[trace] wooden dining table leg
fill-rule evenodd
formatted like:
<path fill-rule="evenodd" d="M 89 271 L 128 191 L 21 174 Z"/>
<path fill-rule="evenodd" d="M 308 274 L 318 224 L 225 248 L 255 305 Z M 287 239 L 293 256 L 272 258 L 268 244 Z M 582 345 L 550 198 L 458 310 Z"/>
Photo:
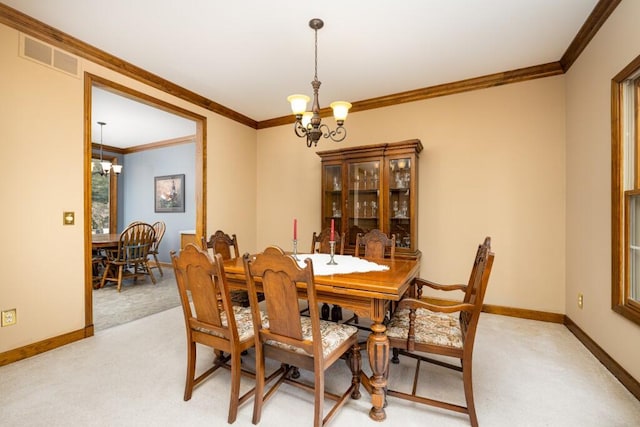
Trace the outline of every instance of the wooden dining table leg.
<path fill-rule="evenodd" d="M 382 421 L 386 419 L 386 414 L 384 409 L 386 397 L 385 393 L 387 382 L 387 377 L 389 358 L 389 341 L 386 332 L 386 327 L 383 323 L 385 312 L 385 305 L 383 301 L 374 301 L 375 308 L 372 318 L 371 333 L 367 340 L 367 348 L 368 356 L 371 368 L 373 374 L 369 379 L 372 407 L 369 413 L 370 418 L 376 421 Z"/>

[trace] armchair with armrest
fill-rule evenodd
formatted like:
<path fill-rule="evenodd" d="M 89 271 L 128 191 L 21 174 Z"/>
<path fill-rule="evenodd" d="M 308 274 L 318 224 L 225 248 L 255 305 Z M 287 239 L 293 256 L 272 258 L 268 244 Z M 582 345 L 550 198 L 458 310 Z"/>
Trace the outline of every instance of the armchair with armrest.
<path fill-rule="evenodd" d="M 399 363 L 398 354 L 417 360 L 412 393 L 394 390 L 390 384 L 386 395 L 462 413 L 469 415 L 471 426 L 478 427 L 478 422 L 473 398 L 472 377 L 472 359 L 475 336 L 486 290 L 495 255 L 491 251 L 491 239 L 487 237 L 477 251 L 468 285 L 443 285 L 422 279 L 415 279 L 415 297 L 406 297 L 400 300 L 387 328 L 387 334 L 393 354 L 392 363 Z M 466 406 L 459 405 L 422 396 L 416 394 L 419 369 L 421 360 L 461 372 L 466 402 Z M 439 304 L 421 298 L 423 286 L 442 291 L 464 291 L 464 299 L 456 304 Z M 455 364 L 431 358 L 421 353 L 434 354 L 460 360 Z"/>

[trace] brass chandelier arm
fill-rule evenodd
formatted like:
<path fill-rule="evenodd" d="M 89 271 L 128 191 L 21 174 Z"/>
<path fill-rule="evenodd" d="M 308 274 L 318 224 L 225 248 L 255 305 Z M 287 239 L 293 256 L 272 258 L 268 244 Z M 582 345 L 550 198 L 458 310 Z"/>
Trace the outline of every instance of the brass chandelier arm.
<path fill-rule="evenodd" d="M 342 142 L 346 137 L 347 133 L 346 128 L 340 125 L 332 131 L 327 124 L 322 124 L 317 127 L 310 125 L 307 127 L 303 126 L 300 120 L 296 120 L 294 124 L 294 131 L 297 136 L 302 138 L 306 136 L 307 147 L 317 146 L 317 143 L 321 136 L 325 138 L 329 138 L 335 142 Z"/>
<path fill-rule="evenodd" d="M 319 128 L 323 133 L 323 138 L 329 138 L 335 142 L 340 142 L 344 140 L 347 134 L 346 127 L 345 129 L 342 125 L 338 125 L 336 129 L 332 131 L 326 124 L 322 124 Z"/>
<path fill-rule="evenodd" d="M 300 120 L 296 120 L 296 122 L 294 122 L 294 128 L 295 134 L 299 137 L 306 137 L 308 133 L 307 130 L 302 124 Z"/>

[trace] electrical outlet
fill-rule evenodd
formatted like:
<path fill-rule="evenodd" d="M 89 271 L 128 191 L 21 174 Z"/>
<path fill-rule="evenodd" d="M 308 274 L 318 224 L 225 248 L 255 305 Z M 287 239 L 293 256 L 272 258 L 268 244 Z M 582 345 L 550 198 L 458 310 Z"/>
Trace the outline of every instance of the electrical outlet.
<path fill-rule="evenodd" d="M 6 310 L 1 312 L 1 327 L 15 325 L 17 321 L 16 309 L 9 309 L 11 310 Z"/>
<path fill-rule="evenodd" d="M 580 293 L 578 295 L 578 306 L 581 310 L 583 307 L 583 295 L 584 294 Z"/>

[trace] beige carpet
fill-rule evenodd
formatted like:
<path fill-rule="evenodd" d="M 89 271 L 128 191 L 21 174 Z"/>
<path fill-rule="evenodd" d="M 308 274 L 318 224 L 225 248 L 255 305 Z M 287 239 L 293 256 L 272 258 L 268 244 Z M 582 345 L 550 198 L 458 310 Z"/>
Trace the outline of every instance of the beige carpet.
<path fill-rule="evenodd" d="M 186 345 L 182 312 L 178 307 L 98 332 L 95 336 L 0 368 L 0 426 L 226 426 L 229 392 L 229 371 L 223 370 L 198 387 L 190 401 L 183 402 Z M 476 340 L 473 377 L 478 417 L 482 427 L 519 427 L 523 426 L 592 427 L 639 426 L 640 404 L 581 344 L 564 326 L 560 325 L 487 314 L 482 314 Z M 467 416 L 389 398 L 386 422 L 378 423 L 369 419 L 370 400 L 364 390 L 362 399 L 348 402 L 329 426 L 402 426 L 469 427 Z M 261 427 L 311 426 L 312 396 L 284 384 L 279 392 L 264 406 Z M 421 387 L 436 397 L 448 396 L 460 402 L 464 400 L 459 373 L 431 368 L 421 370 Z M 401 365 L 392 365 L 390 380 L 395 388 L 410 385 L 411 362 L 401 358 Z M 327 389 L 346 386 L 350 376 L 346 364 L 339 362 L 328 371 Z M 251 426 L 252 400 L 240 408 L 236 426 Z M 212 351 L 200 351 L 198 360 L 200 371 L 212 363 Z M 247 366 L 253 366 L 253 352 L 242 359 Z M 242 390 L 252 387 L 251 379 L 243 379 Z"/>
<path fill-rule="evenodd" d="M 93 315 L 95 332 L 151 315 L 180 305 L 180 301 L 173 270 L 170 266 L 163 266 L 163 277 L 155 267 L 152 271 L 157 282 L 154 286 L 149 277 L 139 278 L 136 284 L 132 279 L 124 279 L 119 293 L 115 283 L 107 283 L 104 288 L 93 290 Z"/>

